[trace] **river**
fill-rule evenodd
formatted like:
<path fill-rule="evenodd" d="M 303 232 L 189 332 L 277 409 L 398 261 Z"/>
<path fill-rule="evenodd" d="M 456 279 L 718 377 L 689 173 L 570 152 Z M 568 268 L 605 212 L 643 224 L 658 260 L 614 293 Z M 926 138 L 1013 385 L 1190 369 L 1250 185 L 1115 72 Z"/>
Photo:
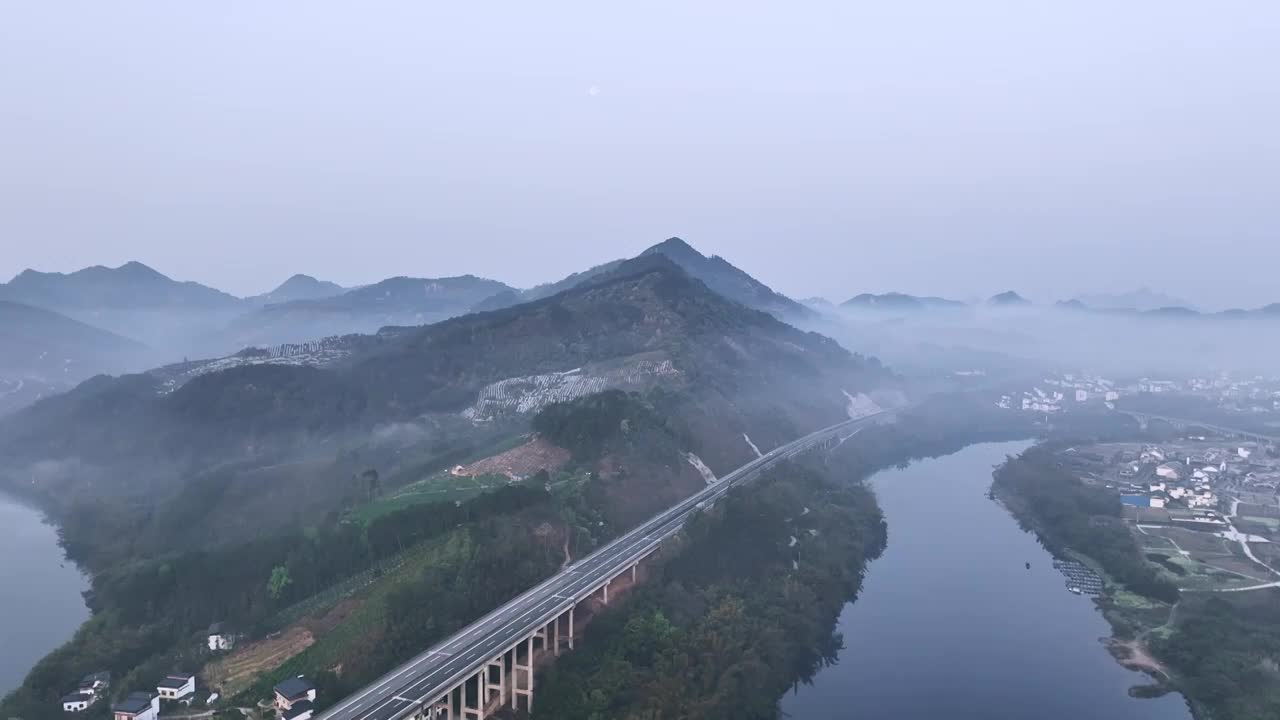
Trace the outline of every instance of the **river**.
<path fill-rule="evenodd" d="M 1187 720 L 1191 716 L 1180 694 L 1152 700 L 1131 699 L 1127 688 L 1148 682 L 1146 676 L 1121 668 L 1098 640 L 1110 634 L 1108 625 L 1088 597 L 1069 593 L 1062 575 L 1051 566 L 1052 557 L 1001 506 L 987 498 L 993 468 L 1008 455 L 1023 451 L 1029 442 L 976 444 L 952 455 L 878 473 L 871 479 L 889 525 L 887 550 L 871 564 L 860 597 L 843 610 L 838 624 L 846 645 L 836 665 L 821 670 L 813 682 L 783 699 L 785 715 L 798 720 L 847 718 L 1027 720 Z"/>
<path fill-rule="evenodd" d="M 87 578 L 65 557 L 59 545 L 55 528 L 44 521 L 41 511 L 14 497 L 0 493 L 0 697 L 19 686 L 32 666 L 42 657 L 71 638 L 76 630 L 90 615 L 81 595 L 88 586 Z"/>

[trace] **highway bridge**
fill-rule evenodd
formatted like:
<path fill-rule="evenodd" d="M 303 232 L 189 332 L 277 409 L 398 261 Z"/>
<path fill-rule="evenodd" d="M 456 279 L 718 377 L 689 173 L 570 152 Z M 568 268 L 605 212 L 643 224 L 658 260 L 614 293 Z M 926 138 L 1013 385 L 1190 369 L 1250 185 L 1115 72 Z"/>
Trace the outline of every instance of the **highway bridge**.
<path fill-rule="evenodd" d="M 656 551 L 664 541 L 678 532 L 689 517 L 721 498 L 733 488 L 755 480 L 764 470 L 796 455 L 837 443 L 866 426 L 890 420 L 897 411 L 884 411 L 827 427 L 768 452 L 628 532 L 390 672 L 319 716 L 324 720 L 482 719 L 507 702 L 512 707 L 532 708 L 535 658 L 538 652 L 558 654 L 564 648 L 573 649 L 575 636 L 575 610 L 585 601 L 596 598 L 607 605 L 611 584 L 627 573 L 634 582 L 637 565 Z"/>
<path fill-rule="evenodd" d="M 1191 427 L 1202 428 L 1223 436 L 1241 438 L 1263 443 L 1280 443 L 1280 437 L 1261 434 L 1246 430 L 1221 426 L 1190 419 L 1173 417 L 1133 411 L 1121 410 L 1120 413 L 1131 417 L 1138 421 L 1141 427 L 1145 429 L 1150 421 L 1164 422 L 1179 430 L 1185 430 Z"/>

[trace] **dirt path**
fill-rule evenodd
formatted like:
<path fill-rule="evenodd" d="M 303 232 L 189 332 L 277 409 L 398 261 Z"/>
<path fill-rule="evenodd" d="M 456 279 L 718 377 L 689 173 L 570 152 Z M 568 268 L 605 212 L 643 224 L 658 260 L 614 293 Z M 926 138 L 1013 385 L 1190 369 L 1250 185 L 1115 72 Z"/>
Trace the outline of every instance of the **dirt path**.
<path fill-rule="evenodd" d="M 1122 640 L 1115 638 L 1108 638 L 1104 642 L 1111 653 L 1120 665 L 1128 669 L 1146 673 L 1158 679 L 1164 680 L 1168 678 L 1168 673 L 1164 665 L 1149 652 L 1141 638 Z"/>

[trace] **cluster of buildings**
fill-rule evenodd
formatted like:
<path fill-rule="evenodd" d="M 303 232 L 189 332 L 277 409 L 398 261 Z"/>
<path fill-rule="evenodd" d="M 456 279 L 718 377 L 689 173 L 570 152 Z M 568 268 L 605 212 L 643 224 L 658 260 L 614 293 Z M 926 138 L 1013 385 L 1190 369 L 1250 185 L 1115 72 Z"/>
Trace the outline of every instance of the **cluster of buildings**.
<path fill-rule="evenodd" d="M 104 697 L 110 685 L 110 674 L 106 672 L 99 672 L 84 676 L 76 689 L 61 698 L 62 707 L 65 712 L 80 712 L 86 710 Z"/>
<path fill-rule="evenodd" d="M 179 673 L 167 676 L 158 683 L 154 692 L 137 690 L 111 706 L 112 720 L 156 720 L 159 715 L 161 700 L 189 705 L 197 699 L 196 675 L 188 673 Z M 88 710 L 106 697 L 110 686 L 110 672 L 99 672 L 85 676 L 75 690 L 62 697 L 60 701 L 63 711 L 67 713 L 79 713 Z M 222 623 L 214 623 L 208 630 L 206 639 L 208 649 L 214 652 L 231 650 L 238 637 Z M 219 698 L 216 692 L 208 695 L 204 703 L 211 704 Z"/>
<path fill-rule="evenodd" d="M 1090 375 L 1065 374 L 1059 377 L 1046 378 L 1038 385 L 1020 394 L 1003 395 L 997 403 L 998 407 L 1005 409 L 1017 409 L 1048 414 L 1055 414 L 1074 404 L 1078 405 L 1090 403 L 1104 404 L 1108 409 L 1115 409 L 1114 403 L 1122 395 L 1113 381 Z"/>
<path fill-rule="evenodd" d="M 1253 413 L 1280 412 L 1280 378 L 1260 376 L 1240 377 L 1225 372 L 1213 376 L 1193 377 L 1183 381 L 1159 381 L 1142 378 L 1135 386 L 1143 392 L 1164 393 L 1180 392 L 1209 400 L 1222 409 L 1237 412 Z"/>
<path fill-rule="evenodd" d="M 196 677 L 192 674 L 172 674 L 159 681 L 155 692 L 143 691 L 133 692 L 111 706 L 112 720 L 158 720 L 162 700 L 189 705 L 196 698 Z M 282 720 L 311 720 L 317 695 L 316 687 L 302 675 L 286 680 L 275 686 L 271 706 Z M 63 697 L 61 701 L 64 712 L 71 713 L 83 712 L 105 697 L 110 686 L 110 673 L 102 672 L 86 676 L 75 691 Z M 211 703 L 217 700 L 218 694 L 212 693 L 206 702 Z"/>
<path fill-rule="evenodd" d="M 1233 450 L 1210 448 L 1198 453 L 1175 457 L 1176 450 L 1148 444 L 1139 451 L 1122 452 L 1120 471 L 1122 499 L 1126 504 L 1152 508 L 1182 507 L 1193 510 L 1207 510 L 1217 507 L 1219 499 L 1215 489 L 1223 479 L 1238 477 L 1240 468 L 1229 460 L 1248 458 L 1252 450 L 1243 446 Z"/>
<path fill-rule="evenodd" d="M 1114 410 L 1114 403 L 1122 397 L 1142 394 L 1159 395 L 1189 395 L 1209 400 L 1223 410 L 1248 413 L 1280 412 L 1280 378 L 1252 377 L 1238 377 L 1225 373 L 1214 376 L 1168 379 L 1145 377 L 1115 381 L 1087 373 L 1065 373 L 1058 376 L 1044 378 L 1033 388 L 1024 392 L 1003 396 L 998 404 L 1000 408 L 1025 410 L 1052 414 L 1066 410 L 1073 404 L 1097 403 Z"/>

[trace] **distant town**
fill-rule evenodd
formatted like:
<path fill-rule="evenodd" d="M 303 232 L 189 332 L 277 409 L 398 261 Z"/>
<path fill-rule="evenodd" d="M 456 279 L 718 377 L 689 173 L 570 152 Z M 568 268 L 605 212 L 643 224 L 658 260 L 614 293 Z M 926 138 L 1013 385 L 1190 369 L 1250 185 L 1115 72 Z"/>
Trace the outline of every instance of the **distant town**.
<path fill-rule="evenodd" d="M 1118 381 L 1086 373 L 1067 373 L 1047 378 L 1023 391 L 1003 394 L 997 402 L 998 407 L 1054 414 L 1076 407 L 1101 406 L 1114 410 L 1121 398 L 1141 395 L 1160 396 L 1180 396 L 1205 400 L 1224 411 L 1254 414 L 1280 412 L 1280 378 L 1266 378 L 1259 376 L 1243 378 L 1224 373 L 1211 377 L 1194 377 L 1183 379 L 1165 379 L 1144 377 Z M 1280 436 L 1280 426 L 1274 431 Z"/>

